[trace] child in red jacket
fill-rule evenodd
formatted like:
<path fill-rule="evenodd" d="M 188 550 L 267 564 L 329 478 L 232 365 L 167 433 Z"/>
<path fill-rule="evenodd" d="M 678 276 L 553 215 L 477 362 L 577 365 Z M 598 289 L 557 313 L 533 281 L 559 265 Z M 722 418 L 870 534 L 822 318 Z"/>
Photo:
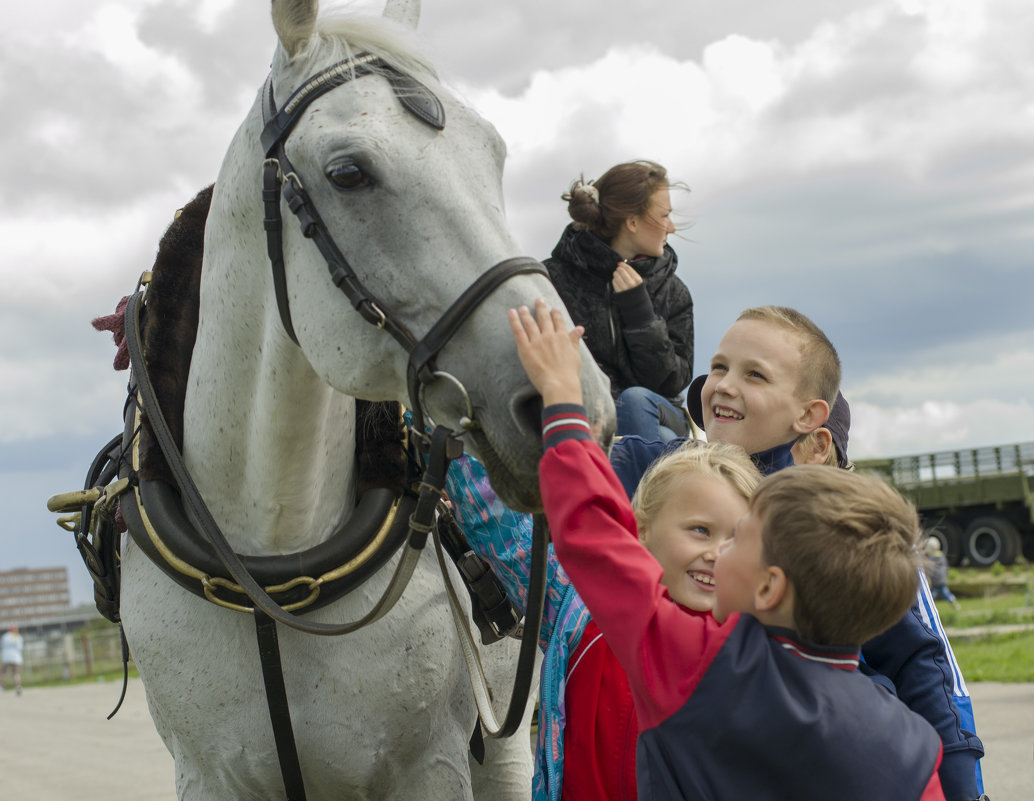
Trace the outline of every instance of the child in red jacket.
<path fill-rule="evenodd" d="M 744 450 L 737 446 L 692 441 L 656 461 L 644 476 L 632 501 L 639 538 L 662 569 L 662 583 L 670 600 L 689 611 L 708 614 L 713 608 L 715 596 L 715 562 L 720 548 L 729 539 L 738 520 L 747 512 L 748 499 L 762 477 Z M 628 679 L 618 659 L 591 618 L 569 659 L 566 680 L 562 801 L 636 801 L 635 752 L 639 729 Z"/>

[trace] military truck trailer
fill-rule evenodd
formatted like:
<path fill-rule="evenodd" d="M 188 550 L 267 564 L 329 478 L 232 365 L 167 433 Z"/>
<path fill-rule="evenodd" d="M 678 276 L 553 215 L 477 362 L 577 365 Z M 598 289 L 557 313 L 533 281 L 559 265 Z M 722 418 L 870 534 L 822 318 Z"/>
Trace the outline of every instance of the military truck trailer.
<path fill-rule="evenodd" d="M 857 469 L 877 472 L 887 479 L 918 508 L 925 529 L 938 538 L 950 565 L 989 566 L 997 562 L 1010 566 L 1021 553 L 1027 560 L 1034 560 L 1034 441 L 1001 446 L 938 452 L 884 459 L 858 460 Z"/>

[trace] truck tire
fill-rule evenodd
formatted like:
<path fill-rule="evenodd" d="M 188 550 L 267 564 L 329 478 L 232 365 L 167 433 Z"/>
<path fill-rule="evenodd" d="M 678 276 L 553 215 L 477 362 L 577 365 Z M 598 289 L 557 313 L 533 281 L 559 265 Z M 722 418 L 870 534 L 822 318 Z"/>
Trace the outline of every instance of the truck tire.
<path fill-rule="evenodd" d="M 958 523 L 951 519 L 942 519 L 931 525 L 928 532 L 929 536 L 934 536 L 939 540 L 942 550 L 945 554 L 948 565 L 954 567 L 960 565 L 965 554 L 963 545 L 964 537 L 964 531 Z"/>
<path fill-rule="evenodd" d="M 965 551 L 972 565 L 978 567 L 986 567 L 998 562 L 1008 566 L 1015 562 L 1021 543 L 1020 536 L 1013 524 L 1004 518 L 991 516 L 975 518 L 968 526 L 965 533 Z"/>

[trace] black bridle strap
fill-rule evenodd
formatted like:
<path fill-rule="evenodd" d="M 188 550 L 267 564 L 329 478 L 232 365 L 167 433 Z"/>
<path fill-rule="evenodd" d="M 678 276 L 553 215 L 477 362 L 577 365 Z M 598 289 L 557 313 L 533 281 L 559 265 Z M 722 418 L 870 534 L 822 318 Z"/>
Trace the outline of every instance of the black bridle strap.
<path fill-rule="evenodd" d="M 479 276 L 443 314 L 430 330 L 410 351 L 407 372 L 407 383 L 414 420 L 414 429 L 418 432 L 423 430 L 423 405 L 419 396 L 419 384 L 430 385 L 435 379 L 435 361 L 442 348 L 449 342 L 473 311 L 492 293 L 507 280 L 519 274 L 532 273 L 548 274 L 543 264 L 529 257 L 514 257 L 498 263 Z"/>
<path fill-rule="evenodd" d="M 276 623 L 256 607 L 254 614 L 258 647 L 271 724 L 286 794 L 286 801 L 307 801 L 291 719 L 280 653 Z"/>
<path fill-rule="evenodd" d="M 332 65 L 311 78 L 291 94 L 281 109 L 277 109 L 273 90 L 272 73 L 267 79 L 263 94 L 263 106 L 264 128 L 260 135 L 260 143 L 268 157 L 278 143 L 285 141 L 307 106 L 320 96 L 352 80 L 372 74 L 382 74 L 389 82 L 399 102 L 412 114 L 426 124 L 439 130 L 445 129 L 445 110 L 433 92 L 413 78 L 394 69 L 378 57 L 367 52 Z"/>
<path fill-rule="evenodd" d="M 424 383 L 430 383 L 433 379 L 434 360 L 440 351 L 449 341 L 473 311 L 502 284 L 513 276 L 524 273 L 548 274 L 544 266 L 536 260 L 526 257 L 515 257 L 500 262 L 479 276 L 443 314 L 426 335 L 411 348 L 409 362 L 409 371 Z"/>
<path fill-rule="evenodd" d="M 381 74 L 388 80 L 398 101 L 418 120 L 438 130 L 445 129 L 445 109 L 434 93 L 410 76 L 402 74 L 371 54 L 362 54 L 332 65 L 308 80 L 290 95 L 282 109 L 277 110 L 271 73 L 262 93 L 263 129 L 259 137 L 266 157 L 263 173 L 264 226 L 277 306 L 286 333 L 298 345 L 298 340 L 291 318 L 282 245 L 282 220 L 280 212 L 281 186 L 289 206 L 298 218 L 305 236 L 313 239 L 327 263 L 333 281 L 368 322 L 386 329 L 408 352 L 416 341 L 407 328 L 392 316 L 384 313 L 380 304 L 365 289 L 348 261 L 337 247 L 304 188 L 286 153 L 286 140 L 308 106 L 318 97 L 352 80 L 371 74 Z"/>
<path fill-rule="evenodd" d="M 298 341 L 290 312 L 282 240 L 281 194 L 298 221 L 304 236 L 313 240 L 325 261 L 332 281 L 367 322 L 387 331 L 410 355 L 407 371 L 407 384 L 417 432 L 422 434 L 424 418 L 418 385 L 434 382 L 436 356 L 478 305 L 505 281 L 517 274 L 535 272 L 547 274 L 542 264 L 525 256 L 503 260 L 485 272 L 452 304 L 419 342 L 408 327 L 394 316 L 364 285 L 332 237 L 286 153 L 286 140 L 307 106 L 319 96 L 354 79 L 377 72 L 385 74 L 400 102 L 418 119 L 439 130 L 444 129 L 444 111 L 438 98 L 419 82 L 390 68 L 369 53 L 331 66 L 306 82 L 290 96 L 282 109 L 277 109 L 271 74 L 262 93 L 263 129 L 260 140 L 266 156 L 263 178 L 264 225 L 278 311 L 287 334 L 298 345 Z"/>
<path fill-rule="evenodd" d="M 291 169 L 283 182 L 283 194 L 288 206 L 297 218 L 304 236 L 312 240 L 325 260 L 332 281 L 367 322 L 385 330 L 408 352 L 417 340 L 406 326 L 392 315 L 385 312 L 383 304 L 366 289 L 347 259 L 338 247 L 295 172 Z M 281 266 L 279 270 L 284 302 L 280 307 L 281 318 L 291 319 L 286 292 L 286 282 L 281 254 Z M 286 154 L 281 152 L 281 169 L 285 163 L 290 167 Z"/>

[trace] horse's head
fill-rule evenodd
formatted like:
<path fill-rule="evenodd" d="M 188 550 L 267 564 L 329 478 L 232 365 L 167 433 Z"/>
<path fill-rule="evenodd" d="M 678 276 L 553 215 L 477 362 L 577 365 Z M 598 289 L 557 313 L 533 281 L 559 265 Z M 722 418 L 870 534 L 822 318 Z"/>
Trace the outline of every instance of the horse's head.
<path fill-rule="evenodd" d="M 520 254 L 504 218 L 501 182 L 505 148 L 494 128 L 440 85 L 429 66 L 404 45 L 404 28 L 387 21 L 316 20 L 317 0 L 273 0 L 273 19 L 280 43 L 269 83 L 238 136 L 252 139 L 246 150 L 256 162 L 237 190 L 242 194 L 240 237 L 265 237 L 253 210 L 259 200 L 253 177 L 263 162 L 257 139 L 258 109 L 265 105 L 263 151 L 279 165 L 283 191 L 282 255 L 286 302 L 275 303 L 273 279 L 264 282 L 266 325 L 278 329 L 271 346 L 290 350 L 290 330 L 312 370 L 335 390 L 357 397 L 419 402 L 430 420 L 464 433 L 466 447 L 483 461 L 501 498 L 518 509 L 537 508 L 540 400 L 519 365 L 505 310 L 543 297 L 553 306 L 563 306 L 544 272 L 518 272 L 471 300 L 437 352 L 413 362 L 408 351 L 423 353 L 426 336 L 484 272 Z M 613 407 L 606 381 L 585 350 L 583 380 L 587 408 L 605 441 L 613 431 Z M 323 224 L 323 236 L 311 225 L 308 239 L 286 209 L 296 202 L 302 189 L 308 203 L 300 219 L 314 210 Z M 415 24 L 419 4 L 392 1 L 384 13 L 389 19 Z"/>

